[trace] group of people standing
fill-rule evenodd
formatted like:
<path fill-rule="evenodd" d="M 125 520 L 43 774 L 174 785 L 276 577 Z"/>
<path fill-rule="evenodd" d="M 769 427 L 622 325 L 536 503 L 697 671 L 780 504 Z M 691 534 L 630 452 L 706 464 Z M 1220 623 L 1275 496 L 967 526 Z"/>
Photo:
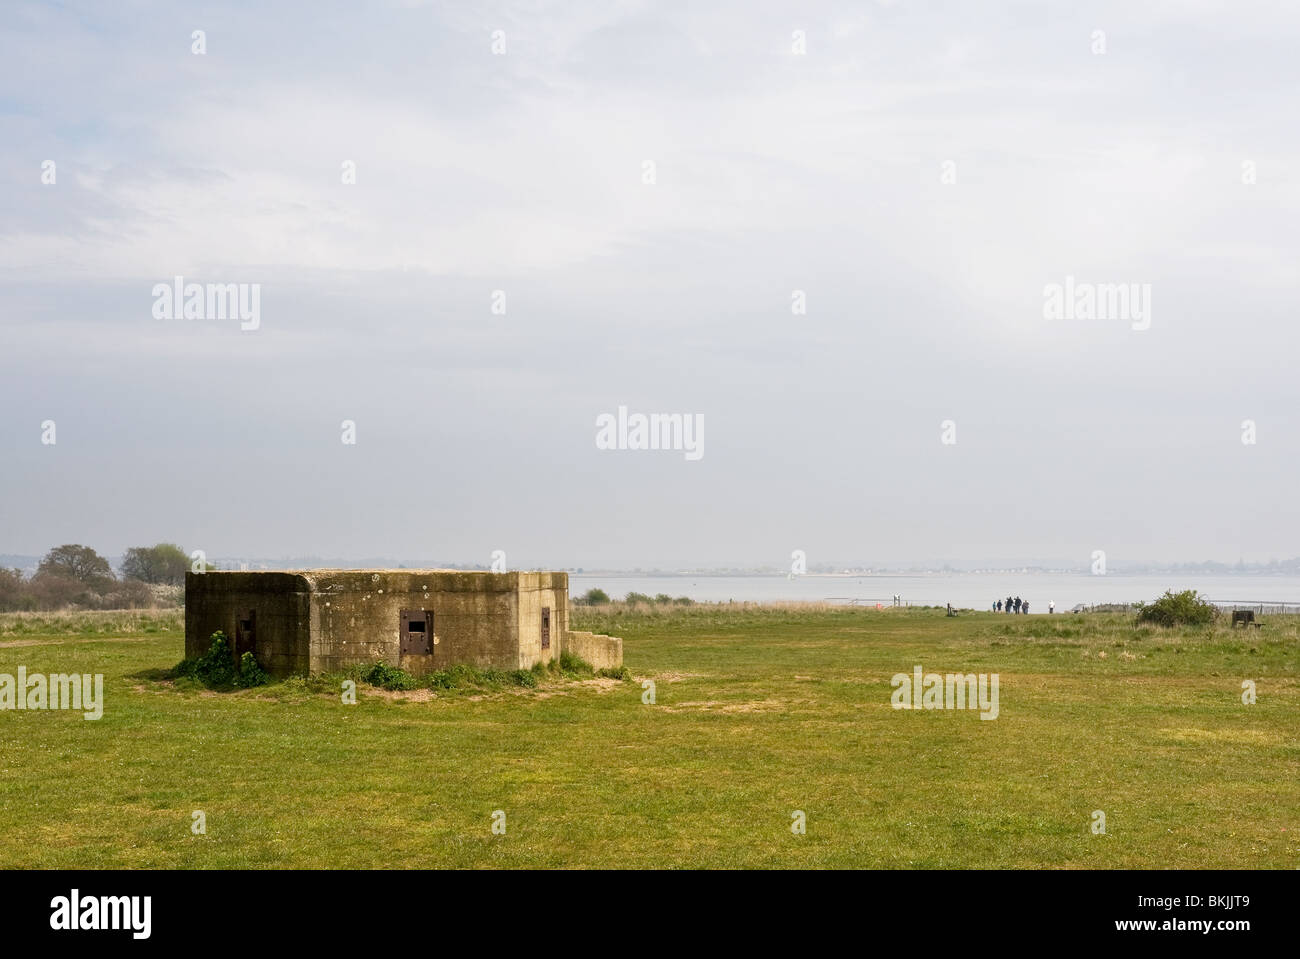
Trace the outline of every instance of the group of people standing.
<path fill-rule="evenodd" d="M 1002 612 L 1018 614 L 1028 614 L 1030 609 L 1028 601 L 1017 596 L 1015 597 L 1008 597 L 1004 600 L 997 600 L 993 605 L 994 612 Z M 1054 601 L 1049 603 L 1049 613 L 1054 613 Z"/>

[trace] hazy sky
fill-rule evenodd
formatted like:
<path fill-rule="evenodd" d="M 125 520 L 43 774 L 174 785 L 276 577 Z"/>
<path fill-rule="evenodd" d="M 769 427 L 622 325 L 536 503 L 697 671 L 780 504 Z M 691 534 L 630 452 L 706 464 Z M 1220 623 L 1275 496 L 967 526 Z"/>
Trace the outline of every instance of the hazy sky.
<path fill-rule="evenodd" d="M 1088 559 L 1263 560 L 1300 554 L 1300 389 L 1300 132 L 1300 8 L 1285 2 L 497 3 L 3 3 L 0 30 L 0 552 L 37 553 L 69 540 L 112 553 L 165 539 L 218 556 L 382 556 L 485 563 L 500 548 L 512 567 L 785 563 L 798 548 L 814 563 Z M 596 418 L 619 408 L 704 418 L 704 452 L 597 449 Z M 260 285 L 260 326 L 246 331 L 236 319 L 156 319 L 153 287 L 185 282 Z M 1149 284 L 1149 329 L 1124 317 L 1045 319 L 1045 285 Z"/>

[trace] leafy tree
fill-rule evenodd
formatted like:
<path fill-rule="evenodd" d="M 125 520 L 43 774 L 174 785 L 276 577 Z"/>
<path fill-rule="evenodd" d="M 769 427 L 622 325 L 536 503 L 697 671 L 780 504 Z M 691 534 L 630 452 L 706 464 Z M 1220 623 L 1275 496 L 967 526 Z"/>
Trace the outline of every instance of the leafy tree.
<path fill-rule="evenodd" d="M 182 548 L 175 544 L 161 543 L 151 547 L 134 547 L 127 550 L 121 566 L 123 577 L 153 584 L 178 585 L 183 584 L 189 565 L 189 558 Z"/>
<path fill-rule="evenodd" d="M 606 592 L 598 588 L 591 588 L 581 598 L 580 603 L 583 605 L 602 605 L 610 602 L 610 597 Z"/>
<path fill-rule="evenodd" d="M 67 544 L 51 549 L 42 560 L 28 586 L 34 605 L 41 609 L 58 609 L 69 605 L 93 609 L 102 607 L 103 594 L 113 588 L 116 582 L 112 569 L 108 561 L 91 548 L 76 544 Z"/>
<path fill-rule="evenodd" d="M 48 577 L 66 579 L 93 589 L 101 589 L 112 583 L 115 578 L 110 563 L 90 547 L 74 544 L 66 544 L 50 550 L 40 563 L 35 578 Z"/>

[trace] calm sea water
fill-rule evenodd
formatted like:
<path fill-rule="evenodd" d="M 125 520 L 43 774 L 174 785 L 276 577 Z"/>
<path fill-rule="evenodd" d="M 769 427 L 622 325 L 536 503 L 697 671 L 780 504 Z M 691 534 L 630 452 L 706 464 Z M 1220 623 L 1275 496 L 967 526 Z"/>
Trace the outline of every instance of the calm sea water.
<path fill-rule="evenodd" d="M 697 601 L 777 602 L 784 601 L 867 601 L 889 605 L 894 594 L 900 594 L 904 602 L 919 605 L 952 605 L 963 608 L 989 609 L 995 599 L 1018 595 L 1030 603 L 1031 613 L 1047 613 L 1049 601 L 1054 601 L 1057 612 L 1067 611 L 1076 604 L 1127 603 L 1152 600 L 1167 590 L 1195 589 L 1208 599 L 1223 602 L 1300 603 L 1300 576 L 1187 575 L 987 574 L 980 573 L 859 576 L 803 575 L 789 579 L 785 576 L 653 576 L 570 574 L 570 595 L 576 597 L 596 586 L 618 600 L 630 592 L 689 597 Z"/>

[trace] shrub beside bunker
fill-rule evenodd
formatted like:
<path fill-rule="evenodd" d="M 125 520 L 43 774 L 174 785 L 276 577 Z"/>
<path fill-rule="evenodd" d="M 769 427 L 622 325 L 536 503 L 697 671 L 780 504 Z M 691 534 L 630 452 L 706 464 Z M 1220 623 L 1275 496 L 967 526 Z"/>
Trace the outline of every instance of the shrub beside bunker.
<path fill-rule="evenodd" d="M 184 659 L 173 668 L 170 675 L 172 679 L 186 678 L 194 680 L 210 689 L 248 688 L 265 685 L 269 680 L 269 676 L 257 663 L 251 652 L 246 652 L 235 663 L 226 635 L 221 631 L 212 633 L 212 642 L 207 652 L 201 657 Z"/>

